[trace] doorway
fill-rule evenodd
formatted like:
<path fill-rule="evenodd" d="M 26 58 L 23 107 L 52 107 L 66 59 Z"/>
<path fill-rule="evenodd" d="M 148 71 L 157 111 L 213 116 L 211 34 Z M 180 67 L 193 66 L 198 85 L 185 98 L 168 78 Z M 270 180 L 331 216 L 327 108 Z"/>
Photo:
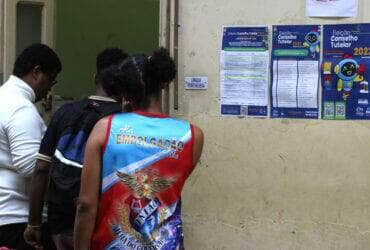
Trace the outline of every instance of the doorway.
<path fill-rule="evenodd" d="M 26 47 L 34 43 L 45 43 L 52 47 L 54 44 L 54 0 L 0 0 L 0 46 L 1 50 L 0 55 L 0 85 L 8 78 L 12 71 L 15 60 L 18 54 Z"/>
<path fill-rule="evenodd" d="M 160 0 L 86 0 L 58 0 L 56 4 L 56 50 L 62 61 L 63 66 L 63 70 L 58 78 L 59 83 L 56 87 L 54 93 L 64 98 L 71 99 L 79 98 L 87 96 L 93 93 L 94 89 L 93 75 L 95 71 L 95 61 L 97 53 L 109 46 L 119 47 L 130 54 L 140 52 L 149 53 L 159 46 Z"/>

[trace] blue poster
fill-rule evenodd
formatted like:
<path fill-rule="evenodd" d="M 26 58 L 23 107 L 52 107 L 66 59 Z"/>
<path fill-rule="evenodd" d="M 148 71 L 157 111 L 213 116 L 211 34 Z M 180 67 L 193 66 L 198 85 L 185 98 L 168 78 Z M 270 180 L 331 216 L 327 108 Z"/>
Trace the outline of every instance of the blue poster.
<path fill-rule="evenodd" d="M 368 82 L 370 76 L 368 72 L 370 68 L 370 24 L 346 24 L 344 25 L 324 25 L 323 63 L 322 64 L 322 119 L 329 119 L 340 120 L 351 119 L 370 119 L 370 98 Z"/>
<path fill-rule="evenodd" d="M 321 29 L 319 25 L 280 25 L 278 26 L 273 26 L 273 38 L 271 62 L 271 82 L 270 86 L 271 118 L 295 118 L 318 119 L 318 105 L 319 68 L 321 41 Z"/>
<path fill-rule="evenodd" d="M 220 74 L 221 105 L 220 109 L 221 115 L 238 116 L 255 116 L 266 117 L 268 108 L 268 80 L 269 72 L 268 27 L 239 27 L 231 26 L 229 27 L 223 27 L 222 46 L 220 59 L 221 63 Z"/>

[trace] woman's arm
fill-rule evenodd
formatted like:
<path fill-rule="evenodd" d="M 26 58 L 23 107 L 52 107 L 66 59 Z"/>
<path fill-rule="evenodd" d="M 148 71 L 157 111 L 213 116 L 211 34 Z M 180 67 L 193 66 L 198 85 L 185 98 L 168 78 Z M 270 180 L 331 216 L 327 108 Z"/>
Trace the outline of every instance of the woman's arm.
<path fill-rule="evenodd" d="M 102 154 L 102 149 L 104 144 L 105 136 L 107 131 L 108 119 L 104 118 L 97 123 L 92 131 L 86 144 L 85 155 L 81 179 L 81 185 L 80 192 L 77 204 L 77 210 L 74 231 L 74 244 L 75 250 L 88 250 L 90 247 L 90 241 L 94 229 L 98 205 L 100 181 L 101 160 Z"/>
<path fill-rule="evenodd" d="M 194 137 L 193 156 L 193 166 L 195 167 L 199 160 L 201 156 L 204 142 L 204 135 L 202 130 L 198 127 L 194 125 L 193 124 L 194 133 Z"/>

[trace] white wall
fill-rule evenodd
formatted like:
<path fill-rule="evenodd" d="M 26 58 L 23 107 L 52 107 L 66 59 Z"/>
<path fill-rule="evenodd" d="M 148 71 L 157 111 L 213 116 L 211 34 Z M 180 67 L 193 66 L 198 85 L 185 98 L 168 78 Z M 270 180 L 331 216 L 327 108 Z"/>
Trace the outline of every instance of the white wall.
<path fill-rule="evenodd" d="M 206 138 L 203 158 L 187 184 L 183 194 L 186 249 L 360 249 L 370 249 L 370 121 L 339 121 L 276 119 L 221 118 L 219 114 L 220 95 L 219 72 L 221 28 L 223 24 L 257 25 L 266 24 L 270 26 L 274 24 L 315 24 L 361 22 L 370 22 L 370 0 L 359 0 L 360 6 L 358 18 L 332 19 L 305 18 L 305 0 L 182 0 L 180 4 L 180 111 L 171 110 L 173 115 L 188 119 L 203 128 Z M 183 77 L 192 75 L 209 76 L 209 86 L 207 91 L 185 91 L 183 87 Z"/>

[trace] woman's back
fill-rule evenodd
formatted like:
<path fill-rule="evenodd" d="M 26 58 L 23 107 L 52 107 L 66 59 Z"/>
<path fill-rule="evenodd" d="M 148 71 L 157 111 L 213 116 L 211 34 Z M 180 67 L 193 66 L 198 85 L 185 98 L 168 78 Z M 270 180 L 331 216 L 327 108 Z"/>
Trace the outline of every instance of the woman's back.
<path fill-rule="evenodd" d="M 90 135 L 85 152 L 85 158 L 81 181 L 81 186 L 75 223 L 75 250 L 103 249 L 183 249 L 183 240 L 181 216 L 181 192 L 185 182 L 201 156 L 203 145 L 203 131 L 187 122 L 168 117 L 162 114 L 161 93 L 176 76 L 176 65 L 166 49 L 160 48 L 150 56 L 142 55 L 133 56 L 126 59 L 119 65 L 111 67 L 101 74 L 99 78 L 104 86 L 112 87 L 112 95 L 124 98 L 124 110 L 135 110 L 134 113 L 117 114 L 99 121 Z"/>
<path fill-rule="evenodd" d="M 106 248 L 119 249 L 127 247 L 133 249 L 178 249 L 183 247 L 183 240 L 181 214 L 181 204 L 180 195 L 186 179 L 193 169 L 194 134 L 192 125 L 188 122 L 168 117 L 164 115 L 141 112 L 116 114 L 108 119 L 106 142 L 102 158 L 101 185 L 101 195 L 96 225 L 91 244 L 92 248 L 101 249 Z"/>

